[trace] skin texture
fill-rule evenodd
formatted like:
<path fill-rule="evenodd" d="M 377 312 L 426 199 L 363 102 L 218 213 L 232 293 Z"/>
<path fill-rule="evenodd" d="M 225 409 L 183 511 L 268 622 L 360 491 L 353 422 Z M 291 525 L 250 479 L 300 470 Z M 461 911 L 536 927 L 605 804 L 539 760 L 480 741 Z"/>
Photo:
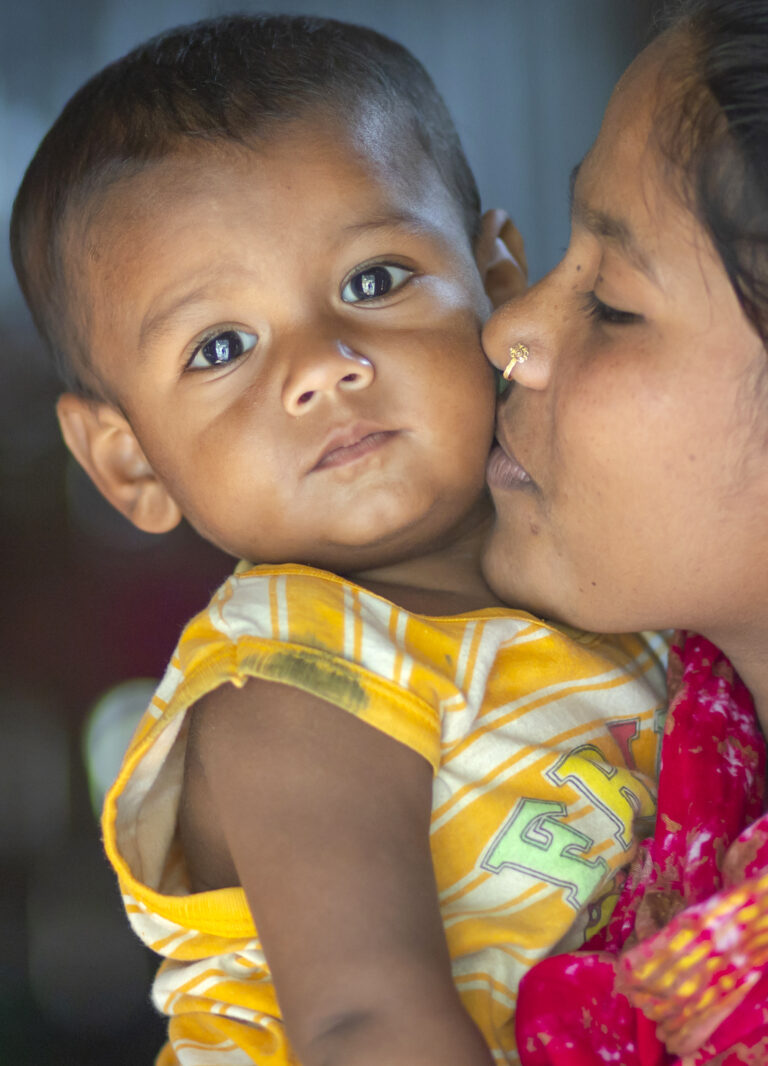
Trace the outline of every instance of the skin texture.
<path fill-rule="evenodd" d="M 474 250 L 462 227 L 460 214 L 428 162 L 417 155 L 397 173 L 388 162 L 398 154 L 380 128 L 343 130 L 325 120 L 300 123 L 258 152 L 227 147 L 164 160 L 107 192 L 71 239 L 95 376 L 111 403 L 64 396 L 57 410 L 69 446 L 104 494 L 140 528 L 162 533 L 185 516 L 212 543 L 252 561 L 302 561 L 342 571 L 412 610 L 443 615 L 498 603 L 480 574 L 479 550 L 490 512 L 483 477 L 493 431 L 494 375 L 480 347 L 480 326 L 490 306 L 483 284 L 500 299 L 523 280 L 508 244 L 517 248 L 517 233 L 502 213 L 490 213 Z M 453 985 L 434 882 L 429 844 L 432 774 L 420 755 L 333 706 L 287 686 L 253 679 L 240 689 L 225 685 L 191 710 L 179 823 L 193 891 L 242 884 L 270 961 L 289 1036 L 302 1063 L 489 1066 L 490 1056 Z"/>
<path fill-rule="evenodd" d="M 765 347 L 745 316 L 702 225 L 686 210 L 655 143 L 653 119 L 657 108 L 673 99 L 675 63 L 688 44 L 680 30 L 649 47 L 629 69 L 612 96 L 597 141 L 581 165 L 574 189 L 571 241 L 562 262 L 538 284 L 494 314 L 483 331 L 486 350 L 498 368 L 506 365 L 510 345 L 526 343 L 531 357 L 515 369 L 514 382 L 498 412 L 499 451 L 490 459 L 489 476 L 497 517 L 483 567 L 491 585 L 504 599 L 589 629 L 608 631 L 679 627 L 704 633 L 728 654 L 757 699 L 764 730 L 768 721 L 765 643 L 768 636 L 768 538 L 764 535 L 768 498 L 768 389 Z"/>

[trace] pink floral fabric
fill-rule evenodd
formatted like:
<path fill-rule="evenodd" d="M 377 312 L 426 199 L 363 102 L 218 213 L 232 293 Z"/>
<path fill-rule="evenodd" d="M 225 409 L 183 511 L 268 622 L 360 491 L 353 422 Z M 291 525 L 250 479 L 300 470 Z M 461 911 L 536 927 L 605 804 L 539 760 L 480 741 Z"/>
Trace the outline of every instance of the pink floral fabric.
<path fill-rule="evenodd" d="M 517 1012 L 517 1037 L 522 1066 L 596 1066 L 611 1062 L 625 1066 L 755 1066 L 768 1063 L 768 816 L 765 812 L 766 747 L 749 694 L 727 660 L 711 643 L 695 635 L 679 634 L 670 657 L 670 708 L 663 742 L 657 823 L 654 837 L 642 843 L 609 924 L 579 952 L 543 960 L 522 981 Z"/>

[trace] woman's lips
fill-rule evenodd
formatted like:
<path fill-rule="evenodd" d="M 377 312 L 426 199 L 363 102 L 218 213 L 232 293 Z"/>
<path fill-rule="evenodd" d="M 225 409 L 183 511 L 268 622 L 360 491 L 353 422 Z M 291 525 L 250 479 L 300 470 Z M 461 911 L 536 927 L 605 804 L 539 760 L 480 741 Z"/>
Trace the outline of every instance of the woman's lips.
<path fill-rule="evenodd" d="M 354 461 L 376 450 L 382 446 L 395 435 L 397 431 L 381 431 L 377 430 L 364 435 L 347 443 L 339 444 L 328 449 L 311 470 L 315 471 L 345 465 Z"/>
<path fill-rule="evenodd" d="M 534 482 L 528 474 L 512 455 L 508 453 L 497 443 L 492 450 L 488 461 L 486 476 L 490 488 L 509 489 L 534 486 Z"/>

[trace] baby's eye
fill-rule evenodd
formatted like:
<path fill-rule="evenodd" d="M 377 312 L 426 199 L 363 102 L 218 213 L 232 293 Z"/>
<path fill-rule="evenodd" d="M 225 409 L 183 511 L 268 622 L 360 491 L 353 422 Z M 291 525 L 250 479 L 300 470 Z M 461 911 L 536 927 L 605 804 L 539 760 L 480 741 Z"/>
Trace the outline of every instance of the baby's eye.
<path fill-rule="evenodd" d="M 398 289 L 407 282 L 414 272 L 406 268 L 390 265 L 374 265 L 358 271 L 351 275 L 342 288 L 341 297 L 344 302 L 353 303 L 379 298 Z"/>
<path fill-rule="evenodd" d="M 196 347 L 186 369 L 202 369 L 229 364 L 253 348 L 257 342 L 257 336 L 242 330 L 232 329 L 225 329 L 204 341 Z"/>

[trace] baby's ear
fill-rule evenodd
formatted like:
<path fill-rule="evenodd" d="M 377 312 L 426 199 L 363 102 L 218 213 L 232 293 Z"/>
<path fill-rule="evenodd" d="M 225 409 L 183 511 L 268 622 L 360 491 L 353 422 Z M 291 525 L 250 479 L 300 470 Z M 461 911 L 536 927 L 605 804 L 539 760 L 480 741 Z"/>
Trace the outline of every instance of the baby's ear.
<path fill-rule="evenodd" d="M 119 411 L 108 403 L 90 400 L 68 392 L 60 397 L 57 406 L 59 425 L 68 448 L 106 499 L 136 526 L 146 532 L 163 533 L 175 527 L 181 519 L 181 512 L 150 465 L 129 423 Z"/>
<path fill-rule="evenodd" d="M 482 218 L 480 232 L 475 244 L 475 256 L 485 289 L 494 308 L 524 291 L 527 286 L 528 271 L 523 239 L 506 212 L 500 209 L 486 211 Z"/>

